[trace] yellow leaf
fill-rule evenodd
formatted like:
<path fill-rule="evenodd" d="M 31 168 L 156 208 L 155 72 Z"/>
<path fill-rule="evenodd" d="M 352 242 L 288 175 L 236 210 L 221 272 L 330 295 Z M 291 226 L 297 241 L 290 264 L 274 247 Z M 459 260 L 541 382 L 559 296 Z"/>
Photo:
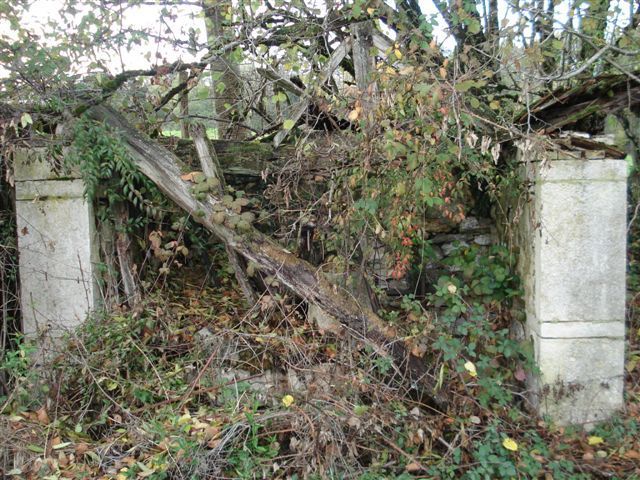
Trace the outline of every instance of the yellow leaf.
<path fill-rule="evenodd" d="M 505 449 L 516 452 L 518 449 L 518 444 L 512 439 L 508 437 L 503 440 L 502 444 Z"/>
<path fill-rule="evenodd" d="M 282 401 L 281 401 L 284 406 L 288 408 L 289 407 L 295 402 L 294 397 L 291 395 L 285 395 L 282 399 Z"/>
<path fill-rule="evenodd" d="M 367 7 L 367 12 L 370 16 L 374 14 L 375 13 L 375 9 L 370 7 L 368 9 Z"/>
<path fill-rule="evenodd" d="M 402 58 L 402 54 L 400 50 L 399 49 L 395 49 L 394 52 L 395 55 L 398 60 L 400 60 Z"/>
<path fill-rule="evenodd" d="M 596 436 L 589 436 L 588 439 L 588 445 L 592 446 L 597 445 L 604 443 L 604 439 L 602 437 Z"/>
<path fill-rule="evenodd" d="M 469 361 L 467 361 L 464 365 L 464 367 L 467 371 L 472 377 L 476 377 L 477 375 L 477 371 L 475 366 L 473 362 Z"/>
<path fill-rule="evenodd" d="M 183 425 L 190 422 L 191 420 L 191 416 L 188 410 L 178 419 L 178 425 Z"/>
<path fill-rule="evenodd" d="M 392 67 L 388 66 L 387 66 L 385 70 L 386 73 L 390 75 L 395 75 L 396 73 L 396 72 Z"/>
<path fill-rule="evenodd" d="M 350 112 L 348 116 L 348 120 L 352 122 L 357 120 L 359 115 L 359 112 L 357 108 Z"/>

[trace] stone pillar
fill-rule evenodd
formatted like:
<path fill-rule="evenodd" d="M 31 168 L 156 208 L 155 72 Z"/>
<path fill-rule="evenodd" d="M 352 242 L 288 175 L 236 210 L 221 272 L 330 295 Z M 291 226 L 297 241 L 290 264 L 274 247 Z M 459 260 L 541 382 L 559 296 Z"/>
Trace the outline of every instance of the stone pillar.
<path fill-rule="evenodd" d="M 524 280 L 527 321 L 526 332 L 533 343 L 539 374 L 530 378 L 534 403 L 540 414 L 559 424 L 587 424 L 604 420 L 623 406 L 625 311 L 626 227 L 626 162 L 597 155 L 576 159 L 567 154 L 553 153 L 545 162 L 524 162 L 533 193 L 520 220 L 520 271 Z"/>
<path fill-rule="evenodd" d="M 67 173 L 62 173 L 49 162 L 44 148 L 16 151 L 14 165 L 21 300 L 23 331 L 27 336 L 44 336 L 48 338 L 54 338 L 82 323 L 95 304 L 97 291 L 94 274 L 97 257 L 94 220 L 91 204 L 84 199 L 84 181 Z"/>

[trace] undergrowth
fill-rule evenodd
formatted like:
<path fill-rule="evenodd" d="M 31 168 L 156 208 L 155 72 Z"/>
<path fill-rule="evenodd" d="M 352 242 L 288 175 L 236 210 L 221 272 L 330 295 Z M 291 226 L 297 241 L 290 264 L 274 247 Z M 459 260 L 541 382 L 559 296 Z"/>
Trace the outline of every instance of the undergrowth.
<path fill-rule="evenodd" d="M 505 250 L 497 247 L 487 252 L 462 247 L 446 261 L 452 266 L 426 302 L 406 295 L 399 308 L 384 315 L 429 366 L 436 389 L 447 397 L 447 408 L 438 409 L 427 399 L 414 398 L 390 368 L 390 363 L 364 346 L 317 330 L 305 320 L 303 308 L 281 294 L 264 295 L 254 308 L 246 311 L 228 274 L 216 288 L 201 283 L 202 272 L 192 268 L 172 271 L 164 287 L 147 296 L 142 306 L 95 315 L 48 354 L 47 368 L 36 370 L 30 360 L 32 347 L 23 342 L 18 350 L 4 358 L 2 367 L 11 375 L 12 394 L 3 400 L 1 421 L 4 475 L 15 478 L 107 478 L 192 479 L 211 478 L 408 479 L 413 478 L 472 479 L 515 478 L 637 478 L 639 413 L 637 370 L 628 371 L 628 412 L 588 433 L 543 423 L 530 414 L 526 400 L 526 375 L 534 371 L 529 347 L 508 333 L 520 285 L 509 269 L 510 259 Z M 637 322 L 630 337 L 632 350 L 638 347 Z"/>

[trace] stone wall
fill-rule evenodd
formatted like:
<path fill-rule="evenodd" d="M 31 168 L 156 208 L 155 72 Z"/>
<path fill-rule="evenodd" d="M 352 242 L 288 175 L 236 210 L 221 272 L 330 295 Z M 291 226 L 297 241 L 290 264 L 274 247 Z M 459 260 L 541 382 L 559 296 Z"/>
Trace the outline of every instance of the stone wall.
<path fill-rule="evenodd" d="M 94 221 L 91 204 L 84 199 L 84 182 L 55 166 L 48 157 L 45 149 L 20 150 L 15 154 L 14 165 L 21 300 L 23 331 L 26 335 L 54 337 L 82 323 L 95 304 L 97 291 L 94 275 L 97 258 Z"/>
<path fill-rule="evenodd" d="M 606 419 L 623 406 L 626 238 L 626 162 L 591 153 L 580 158 L 575 153 L 551 152 L 544 161 L 522 154 L 523 170 L 531 185 L 530 197 L 520 218 L 518 241 L 520 247 L 519 268 L 524 283 L 527 321 L 525 331 L 533 343 L 535 356 L 540 372 L 530 378 L 534 403 L 540 414 L 546 415 L 559 424 L 588 424 Z"/>
<path fill-rule="evenodd" d="M 416 288 L 415 282 L 419 281 L 426 286 L 428 290 L 436 284 L 440 276 L 451 274 L 449 267 L 443 266 L 443 260 L 452 255 L 459 247 L 464 248 L 472 245 L 487 247 L 500 243 L 494 219 L 472 216 L 468 216 L 459 223 L 447 223 L 440 219 L 425 222 L 425 229 L 432 248 L 432 256 L 426 263 L 419 279 L 406 277 L 399 280 L 393 278 L 392 274 L 394 262 L 394 255 L 384 244 L 379 243 L 374 250 L 373 257 L 368 266 L 368 270 L 373 273 L 376 286 L 391 295 L 403 295 L 415 292 Z"/>

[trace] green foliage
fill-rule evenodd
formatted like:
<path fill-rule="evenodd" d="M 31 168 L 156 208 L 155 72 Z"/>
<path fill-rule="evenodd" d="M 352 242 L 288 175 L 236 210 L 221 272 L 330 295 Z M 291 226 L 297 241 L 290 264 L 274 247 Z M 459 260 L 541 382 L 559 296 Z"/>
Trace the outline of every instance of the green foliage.
<path fill-rule="evenodd" d="M 538 478 L 546 471 L 550 471 L 554 479 L 563 480 L 591 478 L 590 476 L 577 473 L 573 462 L 566 460 L 552 460 L 550 451 L 545 440 L 534 431 L 528 432 L 525 437 L 518 445 L 518 450 L 514 452 L 505 448 L 503 444 L 504 440 L 508 436 L 501 430 L 505 427 L 500 421 L 492 421 L 483 431 L 480 438 L 475 441 L 471 453 L 472 465 L 462 473 L 448 466 L 439 466 L 434 469 L 433 474 L 440 474 L 447 472 L 446 478 L 460 478 L 466 480 L 482 480 L 490 478 L 502 479 L 519 478 Z M 547 465 L 542 465 L 540 459 L 549 460 Z"/>
<path fill-rule="evenodd" d="M 519 279 L 512 271 L 515 260 L 509 250 L 505 246 L 495 245 L 485 250 L 476 245 L 465 247 L 458 246 L 455 251 L 442 262 L 455 274 L 439 277 L 435 295 L 430 298 L 436 307 L 446 306 L 448 313 L 459 314 L 464 312 L 466 304 L 476 305 L 489 304 L 502 305 L 507 307 L 511 304 L 511 300 L 518 297 L 522 294 L 519 284 Z M 455 285 L 455 292 L 451 293 L 448 289 L 450 285 Z"/>
<path fill-rule="evenodd" d="M 37 404 L 41 399 L 41 393 L 46 393 L 46 386 L 39 385 L 38 373 L 33 367 L 33 354 L 37 351 L 37 347 L 31 342 L 25 339 L 23 336 L 16 334 L 13 347 L 2 352 L 2 358 L 0 358 L 0 372 L 4 372 L 4 380 L 7 386 L 11 388 L 11 393 L 7 392 L 6 396 L 0 396 L 0 405 L 10 400 L 17 410 L 27 409 Z"/>
<path fill-rule="evenodd" d="M 442 353 L 444 361 L 449 363 L 455 372 L 463 375 L 467 369 L 465 363 L 472 362 L 476 368 L 471 380 L 475 380 L 476 397 L 482 406 L 487 407 L 494 404 L 503 407 L 510 405 L 513 400 L 513 383 L 527 371 L 535 371 L 533 357 L 528 343 L 521 343 L 510 338 L 508 325 L 500 326 L 504 321 L 499 314 L 501 309 L 508 311 L 511 299 L 520 295 L 519 279 L 511 273 L 512 260 L 506 247 L 494 246 L 484 252 L 477 246 L 458 249 L 444 261 L 452 269 L 452 274 L 439 277 L 435 293 L 430 296 L 431 303 L 440 308 L 441 312 L 435 325 L 435 340 L 433 347 Z"/>
<path fill-rule="evenodd" d="M 233 452 L 228 461 L 233 470 L 234 475 L 238 478 L 247 479 L 255 478 L 256 472 L 265 469 L 262 465 L 266 463 L 265 467 L 268 469 L 270 460 L 277 456 L 280 450 L 280 446 L 273 435 L 261 436 L 263 426 L 257 421 L 253 412 L 246 412 L 245 415 L 249 428 L 247 438 L 242 447 Z"/>
<path fill-rule="evenodd" d="M 107 199 L 107 210 L 98 212 L 103 218 L 115 216 L 114 205 L 123 202 L 129 203 L 145 215 L 131 217 L 129 228 L 139 227 L 147 223 L 152 219 L 159 219 L 163 214 L 164 198 L 155 185 L 135 167 L 124 145 L 118 140 L 117 135 L 106 127 L 83 116 L 75 123 L 73 144 L 70 154 L 65 158 L 70 166 L 79 168 L 85 183 L 87 197 L 96 201 L 99 195 Z"/>

